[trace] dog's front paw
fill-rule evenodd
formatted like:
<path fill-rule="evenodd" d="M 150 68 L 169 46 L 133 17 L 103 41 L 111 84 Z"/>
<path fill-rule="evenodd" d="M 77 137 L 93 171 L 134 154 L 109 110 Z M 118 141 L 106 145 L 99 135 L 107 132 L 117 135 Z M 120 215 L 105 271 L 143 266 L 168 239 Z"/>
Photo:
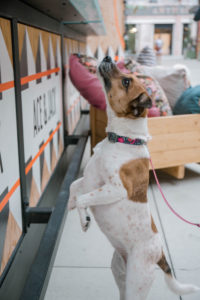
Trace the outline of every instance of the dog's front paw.
<path fill-rule="evenodd" d="M 91 219 L 89 215 L 88 216 L 87 215 L 84 221 L 84 222 L 81 223 L 82 229 L 85 233 L 88 229 L 90 225 Z"/>
<path fill-rule="evenodd" d="M 81 226 L 83 231 L 86 232 L 88 230 L 91 220 L 91 219 L 86 209 L 84 208 L 78 208 L 78 210 L 80 218 Z"/>

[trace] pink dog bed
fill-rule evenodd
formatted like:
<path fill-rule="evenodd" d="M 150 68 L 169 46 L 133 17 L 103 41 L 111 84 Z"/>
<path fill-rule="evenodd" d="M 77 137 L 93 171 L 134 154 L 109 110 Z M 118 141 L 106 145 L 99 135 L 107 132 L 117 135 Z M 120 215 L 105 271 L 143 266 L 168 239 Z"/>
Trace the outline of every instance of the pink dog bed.
<path fill-rule="evenodd" d="M 100 109 L 102 110 L 106 110 L 106 102 L 104 92 L 100 82 L 96 75 L 89 72 L 87 68 L 81 64 L 77 55 L 72 55 L 71 54 L 69 63 L 70 65 L 70 70 L 69 72 L 70 78 L 75 87 L 79 90 L 80 94 L 86 99 L 87 99 L 89 103 L 95 107 Z"/>

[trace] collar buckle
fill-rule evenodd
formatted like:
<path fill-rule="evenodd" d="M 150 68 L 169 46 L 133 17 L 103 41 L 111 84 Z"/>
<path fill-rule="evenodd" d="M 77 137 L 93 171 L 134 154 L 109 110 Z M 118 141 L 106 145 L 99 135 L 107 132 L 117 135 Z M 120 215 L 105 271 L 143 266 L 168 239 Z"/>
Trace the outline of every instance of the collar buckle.
<path fill-rule="evenodd" d="M 108 137 L 109 141 L 112 143 L 116 143 L 118 138 L 118 135 L 112 132 L 109 132 Z"/>

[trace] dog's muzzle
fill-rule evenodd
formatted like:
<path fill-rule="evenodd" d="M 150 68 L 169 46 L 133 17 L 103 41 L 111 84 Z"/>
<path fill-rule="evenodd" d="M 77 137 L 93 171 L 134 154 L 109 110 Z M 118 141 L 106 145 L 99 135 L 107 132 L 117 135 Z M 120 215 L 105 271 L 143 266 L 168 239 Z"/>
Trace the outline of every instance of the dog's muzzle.
<path fill-rule="evenodd" d="M 112 61 L 112 60 L 110 56 L 106 56 L 103 60 L 103 62 L 111 63 Z"/>
<path fill-rule="evenodd" d="M 103 78 L 107 78 L 112 76 L 114 71 L 118 70 L 117 69 L 116 65 L 115 64 L 112 60 L 110 56 L 106 56 L 102 61 L 100 64 L 98 69 L 100 74 Z"/>
<path fill-rule="evenodd" d="M 131 102 L 131 105 L 134 109 L 135 107 L 146 108 L 150 108 L 152 107 L 152 103 L 151 99 L 146 93 L 142 93 L 142 94 Z"/>
<path fill-rule="evenodd" d="M 111 82 L 110 78 L 113 77 L 114 73 L 119 72 L 119 71 L 116 66 L 114 62 L 113 62 L 111 57 L 110 56 L 106 56 L 102 61 L 99 66 L 98 69 L 100 76 L 103 78 L 106 91 L 109 91 L 111 87 Z"/>
<path fill-rule="evenodd" d="M 138 117 L 143 113 L 144 109 L 153 107 L 152 106 L 152 101 L 150 97 L 145 93 L 142 93 L 140 96 L 130 102 L 130 107 L 132 112 L 135 117 Z"/>

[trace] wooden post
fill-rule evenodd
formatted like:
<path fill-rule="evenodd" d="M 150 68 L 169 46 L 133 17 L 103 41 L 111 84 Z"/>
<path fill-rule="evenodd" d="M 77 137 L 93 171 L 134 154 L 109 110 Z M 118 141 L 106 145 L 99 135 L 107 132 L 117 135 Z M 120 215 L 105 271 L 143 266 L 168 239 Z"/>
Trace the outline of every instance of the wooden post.
<path fill-rule="evenodd" d="M 179 166 L 167 168 L 162 169 L 162 171 L 176 178 L 177 179 L 183 179 L 185 174 L 185 167 L 186 166 L 182 165 L 180 166 Z"/>

